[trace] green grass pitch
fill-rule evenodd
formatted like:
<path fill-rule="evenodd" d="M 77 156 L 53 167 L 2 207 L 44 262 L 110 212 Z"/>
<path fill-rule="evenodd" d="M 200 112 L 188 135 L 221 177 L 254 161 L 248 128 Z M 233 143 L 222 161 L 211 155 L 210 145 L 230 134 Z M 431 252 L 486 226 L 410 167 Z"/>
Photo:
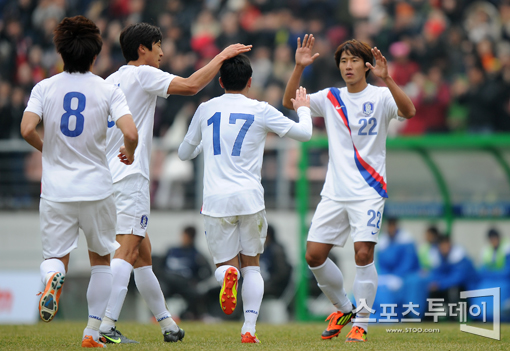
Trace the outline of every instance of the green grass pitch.
<path fill-rule="evenodd" d="M 199 322 L 182 322 L 181 327 L 187 332 L 183 342 L 171 344 L 163 343 L 163 338 L 158 325 L 143 325 L 135 323 L 118 323 L 119 330 L 131 338 L 140 341 L 140 344 L 126 345 L 108 345 L 109 350 L 203 350 L 212 351 L 216 350 L 227 351 L 256 348 L 262 350 L 384 350 L 396 351 L 431 350 L 437 351 L 452 350 L 510 350 L 510 324 L 501 325 L 501 341 L 494 340 L 461 332 L 457 323 L 448 323 L 375 325 L 369 326 L 368 342 L 364 343 L 348 344 L 344 342 L 349 326 L 338 337 L 331 340 L 321 340 L 320 335 L 327 323 L 291 323 L 283 325 L 270 325 L 260 323 L 257 327 L 257 333 L 262 343 L 258 345 L 244 345 L 240 343 L 241 322 L 229 322 L 213 324 L 206 324 Z M 81 350 L 81 335 L 86 322 L 69 322 L 55 321 L 47 324 L 43 323 L 28 326 L 0 325 L 0 350 Z M 388 333 L 386 329 L 407 328 L 429 328 L 440 329 L 439 333 Z"/>

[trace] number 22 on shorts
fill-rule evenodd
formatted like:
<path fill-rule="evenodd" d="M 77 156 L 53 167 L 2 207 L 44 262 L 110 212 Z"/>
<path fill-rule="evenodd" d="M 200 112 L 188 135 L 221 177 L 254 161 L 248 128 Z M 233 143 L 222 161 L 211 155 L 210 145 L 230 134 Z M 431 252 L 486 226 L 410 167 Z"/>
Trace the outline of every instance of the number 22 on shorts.
<path fill-rule="evenodd" d="M 371 227 L 377 228 L 377 230 L 371 232 L 373 233 L 370 234 L 374 235 L 378 233 L 380 228 L 380 224 L 382 217 L 382 216 L 381 212 L 377 212 L 373 210 L 368 210 L 367 215 L 371 217 L 369 219 L 366 226 Z"/>

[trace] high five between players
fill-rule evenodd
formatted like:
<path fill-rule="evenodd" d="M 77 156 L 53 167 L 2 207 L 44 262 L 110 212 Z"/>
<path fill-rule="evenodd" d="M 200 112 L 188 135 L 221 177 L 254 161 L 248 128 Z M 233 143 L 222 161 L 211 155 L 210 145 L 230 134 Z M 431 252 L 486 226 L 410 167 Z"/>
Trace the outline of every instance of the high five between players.
<path fill-rule="evenodd" d="M 388 125 L 391 119 L 412 118 L 415 113 L 414 105 L 409 98 L 397 85 L 389 75 L 386 60 L 379 50 L 353 39 L 343 43 L 337 48 L 334 58 L 347 87 L 341 88 L 331 87 L 310 95 L 311 116 L 324 117 L 329 141 L 329 164 L 320 202 L 313 217 L 307 240 L 306 260 L 321 289 L 338 311 L 328 316 L 329 324 L 321 336 L 325 340 L 338 335 L 343 327 L 357 314 L 353 327 L 347 336 L 347 342 L 365 341 L 368 328 L 368 319 L 377 289 L 377 274 L 374 262 L 374 250 L 381 224 L 385 200 L 388 196 L 386 187 L 385 148 Z M 350 234 L 354 243 L 356 271 L 353 290 L 357 306 L 356 310 L 345 294 L 342 271 L 328 257 L 329 251 L 335 246 L 343 247 Z M 302 45 L 299 37 L 295 56 L 296 64 L 285 91 L 283 102 L 285 107 L 292 108 L 291 102 L 305 67 L 313 63 L 319 54 L 312 55 L 314 35 L 305 35 Z M 367 83 L 367 77 L 371 71 L 388 86 L 378 87 Z"/>

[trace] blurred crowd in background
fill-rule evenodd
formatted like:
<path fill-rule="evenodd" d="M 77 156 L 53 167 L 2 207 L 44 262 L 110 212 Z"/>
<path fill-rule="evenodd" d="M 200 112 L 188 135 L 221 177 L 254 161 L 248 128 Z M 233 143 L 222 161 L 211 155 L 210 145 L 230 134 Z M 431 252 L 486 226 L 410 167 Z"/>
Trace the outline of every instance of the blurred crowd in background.
<path fill-rule="evenodd" d="M 293 69 L 296 38 L 312 32 L 316 38 L 314 50 L 321 55 L 305 72 L 302 83 L 310 93 L 326 87 L 344 85 L 333 58 L 334 51 L 342 41 L 354 38 L 378 47 L 388 59 L 392 77 L 411 97 L 417 109 L 416 117 L 391 129 L 391 135 L 420 135 L 430 133 L 464 133 L 483 134 L 510 131 L 510 0 L 473 1 L 469 0 L 352 0 L 348 1 L 326 0 L 111 0 L 0 0 L 0 140 L 21 139 L 19 124 L 32 87 L 41 80 L 62 71 L 63 64 L 52 43 L 53 29 L 66 16 L 85 15 L 99 25 L 105 43 L 92 71 L 105 78 L 125 63 L 119 44 L 119 34 L 129 24 L 144 21 L 160 26 L 163 34 L 161 70 L 186 77 L 202 66 L 229 44 L 236 43 L 253 44 L 253 50 L 249 54 L 254 72 L 250 97 L 266 101 L 294 119 L 294 112 L 284 109 L 281 102 L 286 83 Z M 223 93 L 216 80 L 194 97 L 170 96 L 167 100 L 159 99 L 155 119 L 154 135 L 161 138 L 167 150 L 177 147 L 198 104 Z M 3 170 L 8 167 L 0 184 L 22 179 L 36 191 L 40 172 L 40 159 L 15 152 L 8 154 L 0 152 Z M 165 178 L 165 170 L 175 166 L 176 156 L 169 159 L 167 151 L 158 153 L 156 148 L 153 163 L 153 179 Z M 168 204 L 168 195 L 172 190 L 164 185 L 161 189 L 160 207 L 182 207 L 184 203 Z M 188 178 L 193 172 L 192 166 L 181 165 L 176 178 Z M 324 133 L 324 120 L 318 117 L 314 121 L 314 134 Z M 382 85 L 370 75 L 369 83 Z"/>
<path fill-rule="evenodd" d="M 334 50 L 344 40 L 356 38 L 380 49 L 390 62 L 392 76 L 414 100 L 418 114 L 398 132 L 404 134 L 420 134 L 434 132 L 459 132 L 488 133 L 509 130 L 510 54 L 510 0 L 479 1 L 465 0 L 378 0 L 337 1 L 333 0 L 153 0 L 149 2 L 142 0 L 87 1 L 69 0 L 0 0 L 0 99 L 1 119 L 0 138 L 19 138 L 19 122 L 31 88 L 39 81 L 62 71 L 62 63 L 52 44 L 53 29 L 66 16 L 82 14 L 92 19 L 100 27 L 104 40 L 103 48 L 94 68 L 96 74 L 106 77 L 125 63 L 119 46 L 119 34 L 126 25 L 142 21 L 157 25 L 162 29 L 164 54 L 161 69 L 177 75 L 188 76 L 228 45 L 239 42 L 254 45 L 250 56 L 254 70 L 251 94 L 254 98 L 267 101 L 281 109 L 282 92 L 293 67 L 296 38 L 312 32 L 316 38 L 315 50 L 321 56 L 306 72 L 303 83 L 311 93 L 328 86 L 342 86 L 342 81 L 333 59 Z M 203 92 L 192 98 L 172 97 L 159 104 L 154 136 L 163 136 L 180 110 L 187 104 L 191 110 L 201 101 L 222 93 L 218 84 L 210 84 Z"/>

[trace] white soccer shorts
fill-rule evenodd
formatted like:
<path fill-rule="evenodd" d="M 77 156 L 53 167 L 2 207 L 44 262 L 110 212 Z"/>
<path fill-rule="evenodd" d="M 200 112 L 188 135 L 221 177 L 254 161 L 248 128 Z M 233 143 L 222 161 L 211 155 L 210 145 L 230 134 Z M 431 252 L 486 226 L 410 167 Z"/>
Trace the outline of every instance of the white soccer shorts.
<path fill-rule="evenodd" d="M 148 225 L 150 214 L 150 199 L 149 180 L 139 174 L 132 174 L 113 184 L 114 193 L 117 210 L 117 219 L 116 234 L 133 234 L 139 236 L 145 237 Z"/>
<path fill-rule="evenodd" d="M 79 235 L 79 227 L 83 230 L 89 250 L 103 256 L 115 251 L 120 246 L 115 239 L 116 210 L 113 195 L 111 195 L 105 199 L 96 201 L 66 202 L 55 202 L 46 200 L 41 197 L 40 204 L 40 227 L 44 259 L 53 258 L 60 258 L 65 256 L 77 247 Z"/>
<path fill-rule="evenodd" d="M 323 196 L 314 214 L 308 236 L 307 241 L 322 243 L 343 247 L 350 233 L 354 242 L 373 242 L 377 243 L 384 209 L 385 198 L 380 198 L 356 201 L 335 201 Z"/>
<path fill-rule="evenodd" d="M 204 224 L 208 246 L 215 264 L 226 262 L 237 256 L 240 253 L 244 255 L 253 257 L 259 254 L 263 253 L 265 240 L 267 235 L 267 223 L 265 209 L 255 214 L 226 217 L 212 217 L 204 215 Z"/>

